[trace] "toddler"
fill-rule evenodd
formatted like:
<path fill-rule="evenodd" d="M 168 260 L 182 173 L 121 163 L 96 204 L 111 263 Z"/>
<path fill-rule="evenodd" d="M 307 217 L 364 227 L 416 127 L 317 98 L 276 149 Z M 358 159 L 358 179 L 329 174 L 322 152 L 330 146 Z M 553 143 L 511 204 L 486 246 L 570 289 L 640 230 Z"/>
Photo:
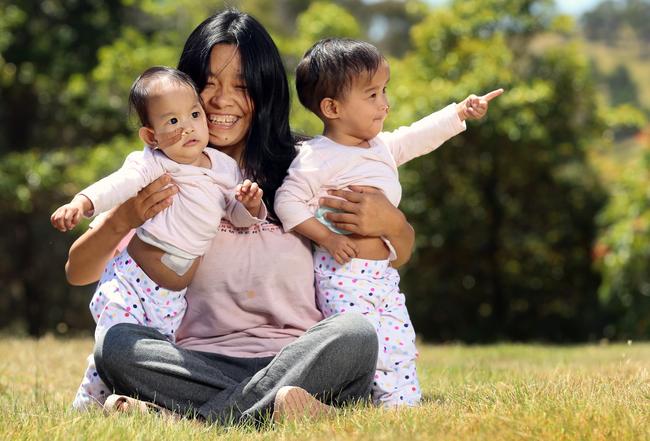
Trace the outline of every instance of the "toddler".
<path fill-rule="evenodd" d="M 282 185 L 276 194 L 275 210 L 286 231 L 293 230 L 311 239 L 315 244 L 314 260 L 317 303 L 325 316 L 347 312 L 356 312 L 364 315 L 373 323 L 378 335 L 380 348 L 372 395 L 374 403 L 387 407 L 417 404 L 421 397 L 415 366 L 416 352 L 415 335 L 405 304 L 405 298 L 399 289 L 399 275 L 389 262 L 397 257 L 387 238 L 363 237 L 338 230 L 327 220 L 324 209 L 318 207 L 319 198 L 328 194 L 326 190 L 343 189 L 355 185 L 371 186 L 380 189 L 396 207 L 401 197 L 397 167 L 416 157 L 431 152 L 448 139 L 466 129 L 464 119 L 481 117 L 486 113 L 488 101 L 502 93 L 500 89 L 481 97 L 471 95 L 460 104 L 453 104 L 414 123 L 391 132 L 381 132 L 389 107 L 386 90 L 390 75 L 388 63 L 375 47 L 368 43 L 346 39 L 326 39 L 318 42 L 306 53 L 296 70 L 296 86 L 301 103 L 317 115 L 324 123 L 323 134 L 303 143 Z"/>
<path fill-rule="evenodd" d="M 143 151 L 130 154 L 121 169 L 83 190 L 69 203 L 57 209 L 50 218 L 53 226 L 62 231 L 74 228 L 82 216 L 96 215 L 120 204 L 134 196 L 144 187 L 165 173 L 169 174 L 178 186 L 172 205 L 142 225 L 132 240 L 139 240 L 165 251 L 161 260 L 170 273 L 152 281 L 125 249 L 107 265 L 90 304 L 90 308 L 97 325 L 94 337 L 99 338 L 108 328 L 118 323 L 133 323 L 153 327 L 172 340 L 186 308 L 185 288 L 175 291 L 164 287 L 195 269 L 194 260 L 205 252 L 217 231 L 221 218 L 225 217 L 238 227 L 248 227 L 266 218 L 266 210 L 262 202 L 262 189 L 247 180 L 241 185 L 240 169 L 231 157 L 207 146 L 209 138 L 206 116 L 201 104 L 199 93 L 190 77 L 178 70 L 165 67 L 154 67 L 145 71 L 132 85 L 129 98 L 131 106 L 138 114 L 141 124 L 139 135 L 146 145 Z M 89 364 L 72 406 L 80 410 L 103 404 L 110 392 L 105 384 L 99 380 L 92 353 L 88 358 Z"/>

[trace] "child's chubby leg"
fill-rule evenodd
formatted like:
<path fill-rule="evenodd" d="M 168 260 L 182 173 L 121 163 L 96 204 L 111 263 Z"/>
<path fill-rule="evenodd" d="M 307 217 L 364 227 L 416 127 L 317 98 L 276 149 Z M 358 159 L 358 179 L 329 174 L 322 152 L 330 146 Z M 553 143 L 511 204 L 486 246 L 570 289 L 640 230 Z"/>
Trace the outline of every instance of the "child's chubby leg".
<path fill-rule="evenodd" d="M 98 374 L 96 369 L 93 354 L 88 355 L 88 364 L 81 383 L 77 391 L 72 404 L 73 409 L 80 411 L 87 411 L 93 408 L 101 408 L 108 396 L 112 393 L 107 385 L 101 379 Z"/>
<path fill-rule="evenodd" d="M 382 273 L 387 265 L 387 261 L 379 261 L 360 259 L 353 259 L 345 264 L 340 264 L 324 249 L 317 247 L 314 253 L 314 261 L 317 305 L 326 317 L 339 313 L 352 312 L 360 313 L 370 320 L 377 330 L 379 316 L 377 312 L 380 298 L 377 292 L 377 288 L 372 276 L 378 272 Z"/>
<path fill-rule="evenodd" d="M 372 393 L 375 404 L 385 407 L 414 406 L 420 401 L 420 391 L 415 369 L 415 335 L 404 302 L 404 295 L 399 292 L 399 273 L 389 266 L 388 260 L 376 260 L 354 259 L 343 265 L 339 264 L 326 252 L 318 248 L 314 254 L 317 303 L 319 307 L 326 317 L 339 313 L 354 312 L 362 314 L 373 324 L 378 335 L 379 347 L 377 369 L 373 383 Z"/>
<path fill-rule="evenodd" d="M 171 341 L 175 341 L 175 333 L 186 309 L 185 291 L 172 291 L 158 286 L 145 274 L 137 263 L 129 256 L 128 252 L 124 251 L 108 264 L 100 280 L 89 306 L 96 323 L 95 337 L 97 338 L 117 323 L 130 323 L 153 327 L 168 337 Z M 89 364 L 74 401 L 73 409 L 84 410 L 96 404 L 101 406 L 110 393 L 106 394 L 108 388 L 100 379 L 95 367 L 92 354 L 88 357 Z"/>
<path fill-rule="evenodd" d="M 356 312 L 365 316 L 373 325 L 378 334 L 379 346 L 378 361 L 372 393 L 375 404 L 388 408 L 407 405 L 412 407 L 420 402 L 420 389 L 415 368 L 417 353 L 415 346 L 415 333 L 406 308 L 404 294 L 399 291 L 399 273 L 390 267 L 388 260 L 376 260 L 354 259 L 343 265 L 339 264 L 325 251 L 317 247 L 314 257 L 317 303 L 324 315 L 329 316 L 339 313 Z"/>
<path fill-rule="evenodd" d="M 416 370 L 416 361 L 418 354 L 415 344 L 415 333 L 406 307 L 404 294 L 399 291 L 399 275 L 395 269 L 389 267 L 386 271 L 384 281 L 384 290 L 381 297 L 379 338 L 380 344 L 380 353 L 378 365 L 378 371 L 383 369 L 388 375 L 380 375 L 378 383 L 382 384 L 381 388 L 389 392 L 378 397 L 377 404 L 387 408 L 401 406 L 415 406 L 419 404 L 421 397 L 421 392 Z M 379 366 L 380 361 L 384 366 Z"/>
<path fill-rule="evenodd" d="M 133 323 L 154 328 L 172 340 L 186 309 L 185 290 L 173 291 L 159 286 L 146 275 L 138 263 L 133 260 L 127 251 L 123 252 L 110 262 L 107 267 L 90 304 L 91 312 L 97 323 L 96 337 L 117 323 Z"/>

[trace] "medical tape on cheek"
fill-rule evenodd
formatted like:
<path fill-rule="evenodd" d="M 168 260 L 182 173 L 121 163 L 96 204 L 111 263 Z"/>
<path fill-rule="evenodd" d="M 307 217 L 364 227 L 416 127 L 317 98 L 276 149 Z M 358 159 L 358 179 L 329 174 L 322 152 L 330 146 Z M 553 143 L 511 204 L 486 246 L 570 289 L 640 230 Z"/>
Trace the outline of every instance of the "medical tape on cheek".
<path fill-rule="evenodd" d="M 179 142 L 182 138 L 184 129 L 182 128 L 178 128 L 173 131 L 168 133 L 162 134 L 158 137 L 158 147 L 165 148 L 175 144 Z"/>

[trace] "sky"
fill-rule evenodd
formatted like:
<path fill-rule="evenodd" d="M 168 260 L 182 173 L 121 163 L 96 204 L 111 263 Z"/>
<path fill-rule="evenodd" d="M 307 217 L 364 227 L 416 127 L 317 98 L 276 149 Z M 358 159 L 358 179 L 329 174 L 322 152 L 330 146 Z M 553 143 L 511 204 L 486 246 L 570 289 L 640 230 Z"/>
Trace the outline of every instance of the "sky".
<path fill-rule="evenodd" d="M 579 15 L 586 11 L 591 9 L 603 0 L 555 0 L 559 12 L 572 15 Z M 449 0 L 427 0 L 430 4 L 437 5 L 444 4 Z"/>

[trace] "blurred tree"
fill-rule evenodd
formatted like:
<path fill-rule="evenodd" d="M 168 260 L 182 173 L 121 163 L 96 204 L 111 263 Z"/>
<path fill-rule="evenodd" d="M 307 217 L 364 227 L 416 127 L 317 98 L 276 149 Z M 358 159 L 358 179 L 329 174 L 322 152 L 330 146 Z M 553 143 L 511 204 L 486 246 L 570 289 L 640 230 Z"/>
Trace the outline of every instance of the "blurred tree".
<path fill-rule="evenodd" d="M 603 283 L 600 289 L 600 295 L 614 321 L 606 331 L 606 337 L 629 338 L 647 338 L 650 334 L 650 196 L 649 188 L 650 178 L 650 148 L 646 148 L 642 161 L 636 161 L 627 166 L 623 178 L 614 185 L 611 201 L 599 219 L 605 231 L 594 250 L 603 274 Z"/>
<path fill-rule="evenodd" d="M 614 71 L 609 75 L 607 76 L 606 81 L 608 87 L 610 98 L 610 103 L 615 106 L 625 103 L 640 107 L 638 86 L 633 80 L 627 67 L 623 65 L 618 65 Z"/>
<path fill-rule="evenodd" d="M 25 150 L 30 146 L 57 147 L 77 141 L 86 135 L 83 126 L 74 119 L 74 114 L 60 110 L 69 106 L 65 94 L 60 94 L 67 80 L 73 73 L 87 73 L 96 63 L 97 49 L 111 41 L 119 35 L 121 22 L 125 16 L 125 7 L 120 0 L 99 1 L 53 0 L 40 2 L 27 0 L 0 1 L 0 154 L 12 150 Z"/>
<path fill-rule="evenodd" d="M 0 175 L 2 226 L 6 234 L 0 241 L 0 291 L 9 294 L 0 303 L 0 326 L 23 326 L 30 335 L 38 335 L 63 323 L 63 328 L 88 328 L 93 319 L 77 312 L 86 310 L 89 289 L 68 288 L 63 275 L 63 267 L 68 249 L 75 235 L 60 235 L 49 224 L 49 215 L 53 209 L 85 185 L 117 168 L 128 151 L 141 147 L 126 117 L 128 90 L 133 79 L 146 67 L 156 64 L 175 65 L 183 41 L 197 22 L 208 16 L 208 9 L 222 7 L 223 2 L 204 2 L 201 8 L 190 8 L 190 1 L 116 1 L 110 2 L 65 0 L 42 2 L 19 1 L 8 4 L 0 0 Z"/>
<path fill-rule="evenodd" d="M 487 121 L 468 123 L 468 130 L 437 151 L 408 165 L 401 176 L 406 190 L 403 207 L 414 224 L 417 236 L 417 252 L 404 274 L 404 287 L 416 327 L 427 339 L 481 341 L 500 339 L 584 339 L 598 335 L 599 308 L 596 293 L 600 276 L 592 268 L 591 251 L 596 232 L 594 218 L 604 201 L 604 192 L 584 153 L 601 132 L 596 96 L 586 59 L 577 45 L 568 41 L 560 47 L 537 49 L 531 43 L 537 34 L 551 30 L 552 18 L 551 2 L 530 0 L 501 0 L 479 1 L 453 1 L 449 8 L 435 10 L 411 30 L 414 49 L 402 60 L 393 63 L 389 94 L 394 102 L 390 125 L 404 124 L 450 102 L 462 100 L 469 93 L 482 93 L 503 86 L 507 93 L 493 102 Z"/>
<path fill-rule="evenodd" d="M 393 72 L 389 94 L 393 102 L 387 128 L 408 123 L 465 96 L 503 86 L 508 92 L 493 103 L 488 120 L 470 124 L 469 130 L 429 156 L 413 162 L 400 173 L 406 191 L 402 206 L 416 227 L 418 251 L 404 273 L 404 287 L 417 328 L 428 339 L 481 341 L 501 338 L 530 339 L 586 338 L 599 333 L 598 274 L 592 267 L 591 252 L 595 234 L 594 217 L 604 200 L 603 191 L 584 154 L 607 120 L 627 124 L 640 116 L 625 106 L 612 110 L 598 102 L 583 50 L 569 40 L 573 25 L 565 19 L 559 31 L 550 0 L 456 0 L 449 7 L 432 10 L 423 1 L 382 1 L 238 0 L 230 3 L 257 16 L 277 40 L 291 74 L 304 51 L 318 38 L 335 35 L 371 39 L 388 52 Z M 0 0 L 0 206 L 4 235 L 0 241 L 0 292 L 0 327 L 22 327 L 33 336 L 52 329 L 89 329 L 93 319 L 86 313 L 90 288 L 71 289 L 62 277 L 66 251 L 75 236 L 59 234 L 48 225 L 50 212 L 82 187 L 119 166 L 127 152 L 141 147 L 126 117 L 126 98 L 131 81 L 147 66 L 157 64 L 175 65 L 184 40 L 195 25 L 225 4 L 215 0 L 116 0 L 111 2 L 63 0 L 40 2 Z M 320 133 L 322 123 L 294 101 L 292 127 L 309 134 Z M 532 43 L 538 34 L 558 31 L 564 37 L 562 46 L 540 48 Z M 603 293 L 613 321 L 624 311 L 616 306 L 624 291 L 608 287 Z M 626 208 L 610 209 L 603 219 L 609 244 L 609 228 L 627 215 Z M 618 266 L 602 266 L 609 287 Z M 647 177 L 638 175 L 636 190 Z M 628 272 L 641 280 L 642 270 Z M 632 296 L 644 295 L 640 288 Z"/>

